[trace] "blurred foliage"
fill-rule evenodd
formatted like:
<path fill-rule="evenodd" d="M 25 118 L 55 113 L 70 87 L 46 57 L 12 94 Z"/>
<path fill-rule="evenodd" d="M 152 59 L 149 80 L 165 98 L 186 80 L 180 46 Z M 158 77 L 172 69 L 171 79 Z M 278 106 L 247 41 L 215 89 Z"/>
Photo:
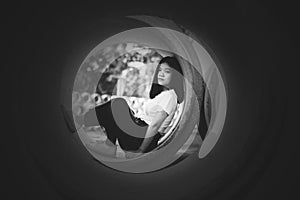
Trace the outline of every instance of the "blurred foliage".
<path fill-rule="evenodd" d="M 128 52 L 121 56 L 112 63 L 105 70 L 101 76 L 97 86 L 96 92 L 100 94 L 104 94 L 124 96 L 128 96 L 145 97 L 147 96 L 146 92 L 149 87 L 156 64 L 157 59 L 150 59 L 154 57 L 159 57 L 153 50 L 149 50 L 149 53 L 145 55 L 140 54 L 138 51 L 134 51 Z M 117 89 L 121 90 L 123 91 L 117 91 Z M 133 64 L 133 66 L 130 65 Z"/>
<path fill-rule="evenodd" d="M 130 43 L 119 44 L 101 49 L 95 52 L 86 59 L 80 68 L 75 79 L 73 92 L 77 94 L 73 96 L 73 105 L 78 115 L 82 115 L 89 109 L 95 106 L 95 96 L 90 96 L 96 94 L 98 103 L 108 100 L 110 96 L 114 95 L 128 97 L 132 97 L 129 103 L 133 106 L 135 105 L 137 110 L 142 105 L 143 99 L 147 99 L 150 88 L 153 74 L 158 62 L 162 56 L 153 49 Z M 133 102 L 133 98 L 142 100 Z"/>

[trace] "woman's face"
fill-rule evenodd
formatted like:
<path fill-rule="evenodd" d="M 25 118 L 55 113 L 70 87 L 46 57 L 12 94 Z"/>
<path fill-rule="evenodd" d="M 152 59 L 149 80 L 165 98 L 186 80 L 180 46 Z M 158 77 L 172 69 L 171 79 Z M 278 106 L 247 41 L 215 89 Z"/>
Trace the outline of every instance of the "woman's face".
<path fill-rule="evenodd" d="M 159 84 L 166 87 L 169 86 L 170 82 L 171 82 L 172 74 L 172 69 L 168 64 L 164 63 L 163 63 L 159 66 L 158 70 L 158 74 L 157 76 L 158 80 L 158 84 Z"/>

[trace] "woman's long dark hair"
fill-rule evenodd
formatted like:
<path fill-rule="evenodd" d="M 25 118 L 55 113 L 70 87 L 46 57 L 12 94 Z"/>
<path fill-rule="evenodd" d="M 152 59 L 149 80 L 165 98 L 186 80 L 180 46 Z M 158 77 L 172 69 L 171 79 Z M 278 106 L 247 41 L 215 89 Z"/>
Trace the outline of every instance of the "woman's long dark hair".
<path fill-rule="evenodd" d="M 179 62 L 176 57 L 175 57 L 168 56 L 161 59 L 155 71 L 150 92 L 150 99 L 152 99 L 166 89 L 175 89 L 174 90 L 177 96 L 177 100 L 179 104 L 183 101 L 184 97 L 183 73 L 180 65 Z M 158 79 L 157 77 L 160 65 L 164 63 L 165 63 L 174 70 L 172 74 L 171 79 L 169 86 L 169 88 L 167 88 L 159 84 L 158 83 Z"/>

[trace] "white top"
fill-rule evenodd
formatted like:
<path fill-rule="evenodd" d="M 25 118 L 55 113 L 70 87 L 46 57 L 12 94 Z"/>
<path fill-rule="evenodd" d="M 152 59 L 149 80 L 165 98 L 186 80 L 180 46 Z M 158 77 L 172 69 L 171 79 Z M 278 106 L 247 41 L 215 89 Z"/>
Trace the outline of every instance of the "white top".
<path fill-rule="evenodd" d="M 142 119 L 143 120 L 149 125 L 156 116 L 158 112 L 163 111 L 165 111 L 168 115 L 167 117 L 162 124 L 160 128 L 161 129 L 167 127 L 168 127 L 174 116 L 177 106 L 177 96 L 174 90 L 173 89 L 171 90 L 163 91 L 152 99 L 148 99 L 143 105 L 143 111 L 145 112 L 138 112 L 135 116 Z"/>

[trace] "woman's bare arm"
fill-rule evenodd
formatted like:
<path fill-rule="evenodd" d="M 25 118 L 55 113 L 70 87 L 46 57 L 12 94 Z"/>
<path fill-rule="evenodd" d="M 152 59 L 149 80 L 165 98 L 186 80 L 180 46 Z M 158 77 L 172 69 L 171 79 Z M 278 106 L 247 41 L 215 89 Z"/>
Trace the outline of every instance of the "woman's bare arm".
<path fill-rule="evenodd" d="M 143 152 L 149 145 L 151 142 L 153 138 L 151 137 L 158 133 L 158 131 L 160 127 L 166 118 L 167 118 L 168 114 L 164 111 L 161 111 L 157 113 L 155 118 L 153 119 L 151 123 L 148 127 L 145 137 L 145 138 L 139 149 Z"/>

